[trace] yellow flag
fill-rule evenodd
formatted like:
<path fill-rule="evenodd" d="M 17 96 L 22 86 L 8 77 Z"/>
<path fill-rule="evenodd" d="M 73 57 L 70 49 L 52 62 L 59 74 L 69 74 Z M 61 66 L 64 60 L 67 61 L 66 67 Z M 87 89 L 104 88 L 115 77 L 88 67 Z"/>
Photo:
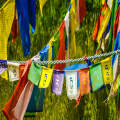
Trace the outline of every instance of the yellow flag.
<path fill-rule="evenodd" d="M 41 15 L 43 16 L 43 14 L 42 10 L 47 1 L 48 0 L 39 0 L 40 8 Z"/>
<path fill-rule="evenodd" d="M 52 48 L 54 40 L 54 37 L 52 37 L 48 44 L 49 46 L 48 55 L 48 59 L 49 61 L 52 60 Z M 50 67 L 50 64 L 48 64 L 48 67 Z"/>
<path fill-rule="evenodd" d="M 71 51 L 73 52 L 72 57 L 75 57 L 76 55 L 76 44 L 75 35 L 75 31 L 77 24 L 76 12 L 75 7 L 75 0 L 71 0 L 71 4 L 70 15 L 71 29 L 71 48 L 72 50 Z"/>
<path fill-rule="evenodd" d="M 102 36 L 106 29 L 109 21 L 110 20 L 111 12 L 110 8 L 108 7 L 105 11 L 105 15 L 103 19 L 103 21 L 98 32 L 97 40 L 99 48 L 100 48 L 101 44 L 100 39 L 101 41 Z"/>
<path fill-rule="evenodd" d="M 39 88 L 47 88 L 49 86 L 52 76 L 53 70 L 49 68 L 43 67 L 42 66 L 42 70 L 41 79 L 39 84 Z"/>
<path fill-rule="evenodd" d="M 1 76 L 1 78 L 8 80 L 8 73 L 6 69 L 0 76 Z"/>
<path fill-rule="evenodd" d="M 119 73 L 116 80 L 113 84 L 113 89 L 114 93 L 116 93 L 118 89 L 118 80 L 119 82 L 119 87 L 120 85 L 120 73 Z"/>
<path fill-rule="evenodd" d="M 113 75 L 112 62 L 112 56 L 107 58 L 106 59 L 101 61 L 102 70 L 104 82 L 104 84 L 109 84 L 113 82 Z"/>
<path fill-rule="evenodd" d="M 9 35 L 11 31 L 11 27 L 13 22 L 14 17 L 15 5 L 15 0 L 9 0 L 2 6 L 4 7 L 0 8 L 0 59 L 3 60 L 7 60 L 7 43 Z"/>
<path fill-rule="evenodd" d="M 102 0 L 102 5 L 104 5 L 105 1 L 106 0 Z"/>
<path fill-rule="evenodd" d="M 13 21 L 14 17 L 15 5 L 15 0 L 9 0 L 2 6 L 4 7 L 0 8 L 0 59 L 3 60 L 7 60 L 7 45 L 9 34 L 10 34 Z M 7 79 L 8 79 L 8 76 L 7 71 L 4 71 L 1 75 L 2 78 Z"/>

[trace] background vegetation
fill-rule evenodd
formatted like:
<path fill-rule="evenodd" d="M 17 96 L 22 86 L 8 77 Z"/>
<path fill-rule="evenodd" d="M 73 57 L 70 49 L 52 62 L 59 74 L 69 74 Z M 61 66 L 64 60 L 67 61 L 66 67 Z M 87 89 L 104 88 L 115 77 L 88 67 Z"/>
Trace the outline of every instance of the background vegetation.
<path fill-rule="evenodd" d="M 63 91 L 61 96 L 55 96 L 55 95 L 51 93 L 51 87 L 47 88 L 45 92 L 45 96 L 43 112 L 38 114 L 37 113 L 35 117 L 26 117 L 23 119 L 28 120 L 81 120 L 116 120 L 116 113 L 117 107 L 115 98 L 111 99 L 110 99 L 108 103 L 103 103 L 103 102 L 107 97 L 109 93 L 109 90 L 110 86 L 106 86 L 105 88 L 100 91 L 95 92 L 89 94 L 82 97 L 80 104 L 77 109 L 76 107 L 75 109 L 75 104 L 76 104 L 74 100 L 70 101 L 67 97 L 66 92 L 65 83 L 64 81 L 64 86 Z M 47 43 L 57 30 L 59 28 L 60 24 L 64 18 L 70 3 L 70 0 L 48 0 L 43 10 L 43 17 L 41 17 L 39 7 L 39 2 L 40 1 L 36 0 L 36 31 L 34 34 L 30 33 L 31 43 L 31 55 L 27 57 L 24 58 L 22 48 L 20 35 L 14 45 L 11 40 L 11 34 L 8 41 L 8 59 L 11 60 L 26 60 L 37 54 Z M 87 15 L 83 21 L 80 26 L 80 30 L 76 33 L 77 51 L 77 55 L 76 58 L 81 57 L 85 55 L 89 56 L 95 54 L 95 51 L 96 47 L 93 42 L 91 36 L 93 32 L 93 30 L 97 20 L 101 5 L 100 0 L 86 0 L 87 10 Z M 16 85 L 16 83 L 13 84 L 3 79 L 0 79 L 0 120 L 4 120 L 5 118 L 2 112 L 1 111 L 5 104 L 10 98 Z M 0 8 L 4 4 L 5 0 L 0 0 Z"/>

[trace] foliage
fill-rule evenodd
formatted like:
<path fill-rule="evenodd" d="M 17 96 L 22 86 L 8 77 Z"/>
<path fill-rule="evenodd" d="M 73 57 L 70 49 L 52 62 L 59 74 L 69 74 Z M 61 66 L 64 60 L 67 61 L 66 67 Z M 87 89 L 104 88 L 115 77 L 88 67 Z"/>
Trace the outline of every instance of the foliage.
<path fill-rule="evenodd" d="M 26 117 L 23 119 L 28 120 L 39 120 L 37 119 L 44 120 L 116 120 L 116 101 L 113 97 L 108 103 L 103 103 L 103 102 L 108 96 L 110 88 L 111 87 L 107 86 L 100 91 L 95 92 L 89 94 L 82 97 L 80 104 L 77 109 L 76 107 L 75 109 L 75 100 L 70 101 L 67 97 L 66 92 L 65 83 L 64 81 L 64 86 L 62 94 L 62 96 L 55 96 L 55 95 L 51 93 L 51 85 L 50 87 L 46 89 L 45 93 L 44 108 L 42 113 L 38 113 L 35 118 L 31 117 Z M 14 45 L 11 41 L 12 36 L 10 35 L 8 42 L 8 59 L 11 60 L 26 60 L 30 58 L 36 54 L 47 44 L 50 39 L 58 29 L 60 25 L 60 24 L 64 18 L 70 3 L 70 0 L 48 0 L 43 10 L 43 18 L 40 14 L 39 7 L 39 2 L 40 1 L 36 0 L 36 31 L 33 35 L 30 31 L 31 45 L 31 55 L 25 58 L 24 58 L 22 50 L 22 48 L 20 34 L 15 44 Z M 77 54 L 76 58 L 81 57 L 87 55 L 87 56 L 94 55 L 96 47 L 93 41 L 91 35 L 92 37 L 93 30 L 97 20 L 101 4 L 98 0 L 86 0 L 87 8 L 87 15 L 83 21 L 80 26 L 80 30 L 76 33 L 77 50 Z M 9 100 L 13 92 L 13 88 L 15 88 L 16 84 L 15 82 L 13 87 L 9 81 L 6 81 L 2 79 L 0 79 L 0 111 L 4 107 L 5 103 Z M 4 120 L 5 119 L 2 113 L 0 113 L 0 119 Z M 2 0 L 0 3 L 1 6 L 2 1 L 6 0 Z"/>

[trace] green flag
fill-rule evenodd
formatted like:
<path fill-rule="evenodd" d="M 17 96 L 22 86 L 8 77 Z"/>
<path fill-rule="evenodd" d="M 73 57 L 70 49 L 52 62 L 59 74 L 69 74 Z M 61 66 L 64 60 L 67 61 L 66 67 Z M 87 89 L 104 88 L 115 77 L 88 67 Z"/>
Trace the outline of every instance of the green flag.
<path fill-rule="evenodd" d="M 104 85 L 103 80 L 102 72 L 101 65 L 102 64 L 94 64 L 96 65 L 92 65 L 90 68 L 90 73 L 92 88 L 92 90 L 95 91 L 102 87 Z"/>

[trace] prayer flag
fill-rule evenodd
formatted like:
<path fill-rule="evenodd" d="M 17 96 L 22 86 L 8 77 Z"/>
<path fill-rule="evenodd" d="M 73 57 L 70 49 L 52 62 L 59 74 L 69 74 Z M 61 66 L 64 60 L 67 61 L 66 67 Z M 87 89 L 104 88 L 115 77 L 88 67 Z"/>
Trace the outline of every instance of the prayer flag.
<path fill-rule="evenodd" d="M 85 0 L 77 0 L 77 21 L 78 19 L 80 24 L 81 23 L 83 19 L 86 15 L 87 11 L 86 10 L 86 5 Z"/>
<path fill-rule="evenodd" d="M 120 31 L 119 31 L 116 38 L 114 46 L 114 51 L 119 50 L 120 48 L 120 41 L 119 43 L 120 39 Z M 116 58 L 117 54 L 114 54 L 112 59 L 112 63 L 113 65 Z"/>
<path fill-rule="evenodd" d="M 12 37 L 12 42 L 15 43 L 16 41 L 17 36 L 18 38 L 18 31 L 19 33 L 18 28 L 19 30 L 18 26 L 18 22 L 17 15 L 16 7 L 15 6 L 15 10 L 14 19 L 12 25 L 11 31 L 13 38 Z"/>
<path fill-rule="evenodd" d="M 106 8 L 104 15 L 105 13 L 105 15 L 101 24 L 100 28 L 98 32 L 97 40 L 98 44 L 98 47 L 100 47 L 100 41 L 102 37 L 102 36 L 106 29 L 110 19 L 111 13 L 111 11 L 109 7 L 107 7 L 107 10 Z"/>
<path fill-rule="evenodd" d="M 114 83 L 113 83 L 113 92 L 116 93 L 119 88 L 118 88 L 118 84 L 120 85 L 120 72 L 117 77 L 116 80 L 114 81 Z M 119 83 L 118 82 L 119 82 Z"/>
<path fill-rule="evenodd" d="M 65 44 L 64 33 L 65 27 L 65 23 L 64 20 L 59 29 L 59 36 L 60 44 L 58 56 L 57 60 L 65 60 Z M 56 64 L 54 68 L 54 69 L 63 70 L 65 66 L 65 63 L 61 63 L 63 64 Z"/>
<path fill-rule="evenodd" d="M 70 20 L 71 24 L 70 22 L 71 28 L 71 51 L 73 52 L 72 57 L 75 57 L 76 55 L 76 44 L 75 35 L 75 31 L 77 24 L 76 14 L 75 5 L 75 0 L 71 0 L 71 4 L 70 15 Z"/>
<path fill-rule="evenodd" d="M 35 32 L 35 23 L 36 25 L 35 18 L 35 0 L 16 0 L 16 6 L 17 10 L 18 20 L 20 31 L 20 33 L 22 41 L 23 50 L 24 52 L 24 56 L 26 56 L 30 54 L 30 48 L 31 44 L 30 39 L 29 28 L 29 24 L 31 24 L 32 28 L 32 32 Z"/>
<path fill-rule="evenodd" d="M 8 80 L 7 65 L 7 60 L 0 60 L 0 74 L 1 78 Z"/>
<path fill-rule="evenodd" d="M 92 90 L 95 91 L 102 87 L 104 85 L 102 73 L 101 64 L 97 64 L 90 66 L 90 73 L 92 88 Z"/>
<path fill-rule="evenodd" d="M 6 3 L 2 6 L 4 7 L 0 8 L 0 60 L 7 60 L 7 45 L 9 34 L 10 34 L 13 21 L 14 17 L 15 9 L 15 1 L 13 0 L 10 0 L 6 1 Z"/>
<path fill-rule="evenodd" d="M 33 63 L 32 62 L 28 75 L 28 79 L 37 86 L 38 86 L 40 80 L 41 74 L 42 69 L 40 65 Z"/>
<path fill-rule="evenodd" d="M 14 81 L 19 80 L 19 64 L 17 63 L 8 62 L 7 65 L 8 63 L 8 67 L 9 77 L 10 81 Z"/>
<path fill-rule="evenodd" d="M 20 78 L 19 82 L 18 82 L 13 94 L 9 101 L 5 106 L 2 111 L 3 111 L 4 114 L 8 120 L 18 119 L 22 120 L 24 116 L 24 114 L 26 110 L 30 98 L 32 93 L 33 85 L 29 80 L 28 82 L 28 74 L 30 66 L 32 62 L 32 60 L 30 60 L 26 62 L 25 66 L 25 68 L 23 64 L 22 67 L 20 64 Z M 26 99 L 25 100 L 25 95 L 28 98 Z M 24 67 L 24 71 L 23 69 Z"/>
<path fill-rule="evenodd" d="M 107 5 L 108 5 L 111 10 L 112 8 L 112 6 L 113 0 L 107 0 Z"/>
<path fill-rule="evenodd" d="M 102 0 L 102 5 L 104 5 L 105 1 L 106 0 Z"/>
<path fill-rule="evenodd" d="M 115 96 L 117 92 L 118 88 L 118 80 L 119 82 L 119 86 L 120 84 L 120 79 L 119 81 L 120 77 L 120 73 L 119 75 L 120 69 L 119 70 L 120 64 L 120 56 L 118 53 L 115 57 L 115 59 L 113 65 L 113 82 L 111 86 L 110 93 L 108 97 L 108 101 L 111 96 Z"/>
<path fill-rule="evenodd" d="M 79 72 L 79 83 L 80 89 L 80 93 L 83 97 L 84 94 L 88 94 L 90 91 L 90 81 L 89 68 L 83 68 L 85 69 L 80 69 Z"/>
<path fill-rule="evenodd" d="M 48 44 L 49 45 L 48 54 L 48 59 L 50 62 L 53 58 L 54 48 L 54 37 L 52 37 Z M 50 64 L 47 66 L 50 67 Z"/>
<path fill-rule="evenodd" d="M 66 73 L 66 85 L 67 91 L 67 95 L 69 99 L 76 99 L 77 93 L 77 72 L 67 71 L 66 71 L 65 75 Z"/>
<path fill-rule="evenodd" d="M 61 71 L 55 70 L 53 71 L 53 75 L 52 88 L 52 92 L 56 94 L 57 95 L 61 95 L 63 86 L 64 78 L 64 71 Z"/>
<path fill-rule="evenodd" d="M 30 114 L 30 113 L 41 112 L 43 111 L 43 105 L 44 99 L 45 89 L 41 88 L 41 89 L 37 87 L 39 86 L 34 85 L 34 86 L 31 98 L 26 111 L 27 112 Z"/>
<path fill-rule="evenodd" d="M 60 46 L 59 37 L 60 33 L 61 32 L 57 31 L 54 36 L 54 47 L 53 56 L 53 60 L 56 59 L 59 49 L 58 49 Z"/>
<path fill-rule="evenodd" d="M 43 14 L 42 10 L 47 1 L 48 0 L 39 0 L 40 8 L 41 16 L 43 16 Z"/>
<path fill-rule="evenodd" d="M 49 45 L 47 45 L 38 53 L 40 53 L 40 57 L 41 61 L 48 60 L 48 55 Z"/>
<path fill-rule="evenodd" d="M 88 67 L 88 65 L 86 64 L 74 64 L 70 66 L 68 66 L 65 68 L 63 69 L 65 70 L 69 70 L 67 71 L 72 70 L 77 70 Z M 79 73 L 77 71 L 77 88 L 79 88 Z M 66 75 L 66 74 L 65 73 L 65 75 Z"/>
<path fill-rule="evenodd" d="M 114 38 L 115 40 L 120 29 L 120 5 L 119 5 L 115 14 L 115 20 L 113 28 L 113 32 Z"/>
<path fill-rule="evenodd" d="M 113 74 L 112 61 L 112 57 L 109 57 L 101 61 L 102 70 L 104 82 L 105 84 L 109 84 L 113 82 Z"/>
<path fill-rule="evenodd" d="M 69 59 L 69 29 L 70 17 L 70 12 L 69 9 L 66 15 L 64 20 L 65 22 L 65 26 L 67 38 L 67 59 Z M 69 64 L 69 63 L 68 62 L 68 64 Z"/>
<path fill-rule="evenodd" d="M 6 69 L 7 71 L 7 60 L 0 60 L 0 76 Z"/>
<path fill-rule="evenodd" d="M 44 99 L 45 89 L 41 88 L 41 89 L 37 87 L 39 86 L 34 85 L 34 86 L 31 98 L 27 108 L 27 111 L 25 111 L 29 113 L 28 114 L 34 113 L 37 112 L 42 112 L 43 110 L 43 105 Z M 43 53 L 47 53 L 43 50 L 40 50 L 42 51 L 35 56 L 31 59 L 35 61 L 39 60 L 37 61 L 41 60 L 41 61 L 45 59 L 46 60 L 48 60 L 48 57 L 44 57 L 47 55 Z M 41 56 L 40 54 L 41 53 Z"/>
<path fill-rule="evenodd" d="M 116 79 L 120 69 L 119 70 L 120 64 L 120 55 L 119 54 L 115 56 L 115 58 L 113 66 L 113 81 L 117 80 Z"/>
<path fill-rule="evenodd" d="M 39 85 L 39 88 L 47 88 L 49 86 L 52 76 L 53 70 L 49 68 L 47 68 L 43 66 L 42 69 L 41 77 Z"/>
<path fill-rule="evenodd" d="M 100 27 L 103 21 L 104 15 L 105 17 L 105 12 L 107 8 L 107 4 L 105 3 L 101 8 L 98 19 L 96 23 L 92 37 L 94 41 L 96 41 Z"/>

